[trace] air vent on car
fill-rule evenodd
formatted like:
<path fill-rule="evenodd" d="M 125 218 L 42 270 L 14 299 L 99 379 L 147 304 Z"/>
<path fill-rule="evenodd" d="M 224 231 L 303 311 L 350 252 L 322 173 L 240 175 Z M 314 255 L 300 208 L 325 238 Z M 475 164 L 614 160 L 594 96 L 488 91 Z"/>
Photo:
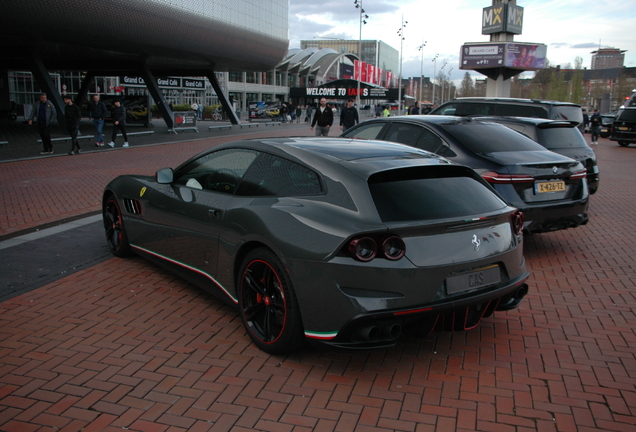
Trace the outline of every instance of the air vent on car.
<path fill-rule="evenodd" d="M 140 215 L 141 213 L 141 205 L 138 200 L 130 199 L 124 199 L 124 205 L 127 212 L 130 213 Z"/>

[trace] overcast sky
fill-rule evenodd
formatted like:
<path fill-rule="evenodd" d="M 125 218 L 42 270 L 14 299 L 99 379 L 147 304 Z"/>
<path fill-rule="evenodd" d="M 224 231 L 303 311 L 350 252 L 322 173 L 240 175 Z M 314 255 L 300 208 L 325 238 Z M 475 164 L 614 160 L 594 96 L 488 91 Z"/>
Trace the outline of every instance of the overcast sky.
<path fill-rule="evenodd" d="M 437 53 L 436 71 L 447 62 L 446 71 L 451 67 L 451 79 L 460 80 L 466 71 L 457 69 L 461 44 L 468 42 L 488 42 L 490 36 L 481 34 L 482 8 L 492 6 L 492 0 L 362 0 L 363 7 L 369 17 L 362 29 L 362 40 L 380 40 L 400 51 L 400 38 L 397 33 L 402 23 L 402 15 L 407 23 L 404 29 L 403 54 L 403 77 L 419 76 L 422 69 L 425 76 L 432 76 L 434 65 L 432 60 Z M 524 8 L 523 30 L 521 35 L 515 35 L 514 40 L 518 42 L 542 43 L 547 45 L 547 57 L 551 64 L 573 65 L 577 56 L 583 58 L 583 67 L 591 68 L 591 52 L 601 47 L 611 47 L 626 50 L 624 66 L 636 68 L 636 0 L 518 0 L 517 5 Z M 290 48 L 300 48 L 300 40 L 309 40 L 320 37 L 358 40 L 360 31 L 359 22 L 359 9 L 355 8 L 354 0 L 290 0 Z M 423 53 L 417 48 L 426 42 Z M 484 78 L 481 74 L 470 72 L 473 76 Z"/>

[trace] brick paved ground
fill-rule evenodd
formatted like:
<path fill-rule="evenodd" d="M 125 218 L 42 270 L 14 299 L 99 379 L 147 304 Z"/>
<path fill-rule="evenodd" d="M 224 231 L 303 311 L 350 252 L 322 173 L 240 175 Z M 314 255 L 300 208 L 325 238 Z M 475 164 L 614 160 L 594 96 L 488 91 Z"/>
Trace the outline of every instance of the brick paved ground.
<path fill-rule="evenodd" d="M 602 177 L 600 190 L 592 199 L 588 226 L 526 238 L 526 256 L 531 273 L 530 294 L 518 310 L 493 315 L 473 331 L 435 335 L 423 340 L 406 339 L 394 348 L 369 351 L 345 351 L 314 348 L 288 356 L 270 356 L 256 349 L 250 342 L 235 311 L 160 268 L 138 258 L 126 260 L 114 258 L 0 304 L 0 431 L 174 431 L 426 431 L 430 430 L 533 431 L 636 431 L 636 263 L 636 237 L 632 215 L 636 214 L 636 148 L 622 148 L 603 139 L 597 149 Z M 4 164 L 0 167 L 0 198 L 4 207 L 0 228 L 5 233 L 98 208 L 100 192 L 106 181 L 119 172 L 143 172 L 180 160 L 217 141 L 141 148 L 89 155 Z"/>

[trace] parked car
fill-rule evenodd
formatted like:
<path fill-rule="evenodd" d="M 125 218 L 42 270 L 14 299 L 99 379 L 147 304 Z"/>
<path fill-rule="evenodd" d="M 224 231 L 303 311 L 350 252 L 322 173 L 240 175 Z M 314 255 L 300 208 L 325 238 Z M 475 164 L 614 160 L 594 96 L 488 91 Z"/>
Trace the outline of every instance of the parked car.
<path fill-rule="evenodd" d="M 585 179 L 587 171 L 580 162 L 550 151 L 528 138 L 500 124 L 463 117 L 425 115 L 393 117 L 368 120 L 346 131 L 342 137 L 365 139 L 380 139 L 409 145 L 441 155 L 460 164 L 469 166 L 479 172 L 505 199 L 509 204 L 523 210 L 525 217 L 525 230 L 530 233 L 543 232 L 575 227 L 588 222 L 589 191 Z"/>
<path fill-rule="evenodd" d="M 532 117 L 559 120 L 574 121 L 578 126 L 583 127 L 583 116 L 581 106 L 573 103 L 567 102 L 514 98 L 467 97 L 454 99 L 441 105 L 429 114 L 434 115 L 475 116 L 507 116 Z"/>
<path fill-rule="evenodd" d="M 392 346 L 402 333 L 425 335 L 434 329 L 457 330 L 470 329 L 497 310 L 516 308 L 527 291 L 528 274 L 523 256 L 523 213 L 509 205 L 474 171 L 422 150 L 393 143 L 343 140 L 335 138 L 274 138 L 228 143 L 202 153 L 174 169 L 162 168 L 153 176 L 129 175 L 117 177 L 105 187 L 103 198 L 103 220 L 108 248 L 120 258 L 133 252 L 171 270 L 236 307 L 254 344 L 269 353 L 282 353 L 302 347 L 307 340 L 342 347 Z"/>
<path fill-rule="evenodd" d="M 497 122 L 519 132 L 552 151 L 581 162 L 587 171 L 587 181 L 590 194 L 594 194 L 598 189 L 600 178 L 596 155 L 594 151 L 587 143 L 573 122 L 521 117 L 485 117 L 476 119 Z"/>
<path fill-rule="evenodd" d="M 634 107 L 625 107 L 619 109 L 613 124 L 611 133 L 610 140 L 618 142 L 620 146 L 628 146 L 632 143 L 636 143 L 636 106 Z"/>
<path fill-rule="evenodd" d="M 616 119 L 617 111 L 612 111 L 614 112 L 609 112 L 601 115 L 601 127 L 599 135 L 604 138 L 608 138 L 611 134 L 612 127 L 615 119 Z"/>

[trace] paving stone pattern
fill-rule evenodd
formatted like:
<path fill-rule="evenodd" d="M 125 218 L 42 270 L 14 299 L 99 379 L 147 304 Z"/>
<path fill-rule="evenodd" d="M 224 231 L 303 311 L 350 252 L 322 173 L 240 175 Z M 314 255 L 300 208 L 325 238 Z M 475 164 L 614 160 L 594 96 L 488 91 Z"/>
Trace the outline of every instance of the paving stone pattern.
<path fill-rule="evenodd" d="M 139 258 L 108 260 L 0 304 L 0 431 L 171 431 L 476 431 L 636 431 L 636 358 L 635 275 L 636 237 L 632 215 L 636 214 L 635 147 L 623 148 L 603 139 L 597 149 L 602 178 L 599 192 L 591 198 L 591 220 L 587 226 L 526 238 L 526 258 L 531 274 L 529 295 L 518 310 L 497 313 L 469 332 L 439 333 L 425 339 L 405 339 L 391 349 L 351 351 L 313 348 L 282 357 L 265 354 L 252 345 L 235 310 L 164 270 Z M 0 221 L 2 233 L 97 208 L 102 185 L 121 171 L 148 173 L 150 166 L 172 165 L 216 141 L 134 149 L 69 158 L 54 158 L 1 165 L 2 204 L 10 204 L 12 213 Z"/>

